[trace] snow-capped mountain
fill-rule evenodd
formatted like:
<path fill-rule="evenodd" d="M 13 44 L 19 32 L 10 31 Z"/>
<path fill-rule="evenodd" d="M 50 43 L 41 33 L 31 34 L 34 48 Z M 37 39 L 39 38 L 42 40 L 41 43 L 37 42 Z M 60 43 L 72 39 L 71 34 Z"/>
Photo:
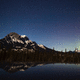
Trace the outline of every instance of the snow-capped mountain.
<path fill-rule="evenodd" d="M 29 40 L 29 38 L 25 35 L 20 35 L 14 32 L 12 32 L 10 33 L 2 39 L 0 39 L 0 46 L 1 48 L 5 48 L 6 46 L 6 49 L 12 48 L 14 50 L 20 49 L 21 50 L 27 49 L 31 51 L 38 50 L 42 51 L 45 50 L 51 50 L 43 45 L 40 45 L 33 41 Z"/>

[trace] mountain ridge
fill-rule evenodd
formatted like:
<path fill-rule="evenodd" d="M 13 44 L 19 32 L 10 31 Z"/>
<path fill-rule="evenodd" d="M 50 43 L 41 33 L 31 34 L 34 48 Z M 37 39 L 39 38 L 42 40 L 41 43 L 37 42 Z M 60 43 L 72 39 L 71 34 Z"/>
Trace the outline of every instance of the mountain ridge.
<path fill-rule="evenodd" d="M 0 43 L 1 47 L 0 45 L 1 49 L 6 47 L 6 49 L 10 49 L 12 47 L 13 50 L 19 49 L 23 51 L 23 49 L 27 49 L 33 52 L 36 50 L 43 51 L 47 50 L 46 51 L 52 50 L 41 44 L 42 45 L 40 45 L 33 41 L 29 40 L 29 38 L 25 35 L 20 35 L 14 32 L 12 32 L 8 34 L 2 39 L 0 39 Z"/>

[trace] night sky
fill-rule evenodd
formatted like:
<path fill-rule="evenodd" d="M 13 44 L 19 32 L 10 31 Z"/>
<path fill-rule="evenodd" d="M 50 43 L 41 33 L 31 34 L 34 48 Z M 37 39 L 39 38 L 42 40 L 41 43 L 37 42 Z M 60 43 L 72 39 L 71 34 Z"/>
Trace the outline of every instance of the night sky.
<path fill-rule="evenodd" d="M 5 36 L 11 32 L 15 32 L 21 35 L 26 35 L 30 40 L 34 41 L 39 44 L 42 44 L 52 49 L 54 47 L 55 50 L 61 51 L 62 49 L 64 52 L 66 47 L 67 51 L 71 50 L 72 52 L 76 48 L 80 49 L 80 0 L 0 0 L 0 39 L 5 37 Z"/>

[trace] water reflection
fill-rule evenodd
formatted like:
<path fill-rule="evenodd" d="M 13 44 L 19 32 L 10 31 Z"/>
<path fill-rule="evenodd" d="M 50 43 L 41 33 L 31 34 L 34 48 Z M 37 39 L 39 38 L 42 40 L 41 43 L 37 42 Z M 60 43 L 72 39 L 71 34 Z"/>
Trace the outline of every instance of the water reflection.
<path fill-rule="evenodd" d="M 39 63 L 29 62 L 25 63 L 27 62 L 18 62 L 20 63 L 16 62 L 12 63 L 6 63 L 6 62 L 2 64 L 0 62 L 0 68 L 4 69 L 6 72 L 13 73 L 19 71 L 24 71 L 31 67 L 40 66 L 44 65 L 45 64 L 47 63 Z"/>
<path fill-rule="evenodd" d="M 34 63 L 34 62 L 13 62 L 13 63 L 7 63 L 6 62 L 2 64 L 0 63 L 0 68 L 1 68 L 6 71 L 6 72 L 13 73 L 18 71 L 24 71 L 27 70 L 28 68 L 35 67 L 35 66 L 43 66 L 43 65 L 47 65 L 46 67 L 53 66 L 55 68 L 59 66 L 59 67 L 64 67 L 64 66 L 68 68 L 70 68 L 71 65 L 71 69 L 73 68 L 73 65 L 75 69 L 75 65 L 77 65 L 79 68 L 80 64 L 74 64 L 72 63 L 72 64 L 69 63 Z M 53 64 L 55 65 L 53 66 Z M 69 67 L 68 67 L 69 64 Z M 55 66 L 57 66 L 55 67 Z M 48 65 L 47 64 L 48 64 Z M 65 65 L 66 65 L 66 66 Z"/>
<path fill-rule="evenodd" d="M 68 64 L 64 63 L 41 63 L 27 62 L 14 62 L 12 63 L 8 64 L 10 63 L 5 63 L 1 64 L 0 62 L 0 80 L 80 80 L 80 64 L 77 65 L 72 63 L 73 64 L 66 63 Z"/>

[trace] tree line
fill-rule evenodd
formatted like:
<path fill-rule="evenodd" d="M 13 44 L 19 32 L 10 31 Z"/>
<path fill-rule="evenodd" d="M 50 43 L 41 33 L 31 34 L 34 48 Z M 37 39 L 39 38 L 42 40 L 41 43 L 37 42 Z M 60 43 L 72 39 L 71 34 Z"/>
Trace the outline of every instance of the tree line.
<path fill-rule="evenodd" d="M 5 48 L 1 50 L 0 53 L 0 63 L 1 61 L 10 62 L 17 62 L 15 61 L 22 62 L 47 62 L 58 63 L 56 62 L 61 63 L 80 63 L 80 54 L 76 52 L 72 53 L 73 52 L 57 52 L 54 50 L 49 51 L 51 52 L 46 52 L 46 50 L 43 52 L 39 51 L 39 49 L 37 50 L 34 51 L 36 52 L 31 52 L 27 50 L 19 51 L 20 50 L 16 51 L 12 50 L 12 48 L 9 48 L 7 51 L 6 48 Z"/>

